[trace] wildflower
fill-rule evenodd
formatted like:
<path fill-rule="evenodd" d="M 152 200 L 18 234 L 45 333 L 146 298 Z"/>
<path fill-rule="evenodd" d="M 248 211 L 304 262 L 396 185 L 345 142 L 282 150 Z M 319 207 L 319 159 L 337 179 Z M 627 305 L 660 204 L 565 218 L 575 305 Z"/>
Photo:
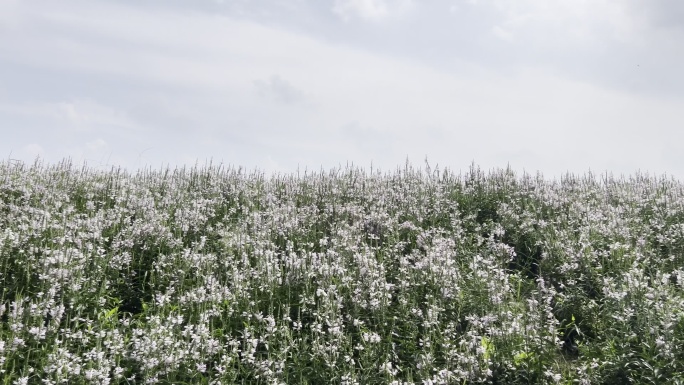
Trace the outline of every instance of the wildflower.
<path fill-rule="evenodd" d="M 390 375 L 394 376 L 398 373 L 398 369 L 394 368 L 393 367 L 392 363 L 388 361 L 380 365 L 380 371 Z"/>
<path fill-rule="evenodd" d="M 362 335 L 362 337 L 365 342 L 374 343 L 378 343 L 381 341 L 381 337 L 378 334 L 374 332 L 368 333 L 364 332 Z"/>
<path fill-rule="evenodd" d="M 547 376 L 547 377 L 553 380 L 554 382 L 559 383 L 562 377 L 561 374 L 557 373 L 554 373 L 550 370 L 548 370 L 543 373 Z"/>
<path fill-rule="evenodd" d="M 124 369 L 118 366 L 114 369 L 114 375 L 116 379 L 119 379 L 124 376 L 123 375 Z"/>
<path fill-rule="evenodd" d="M 25 346 L 25 342 L 24 339 L 17 337 L 16 336 L 13 340 L 13 348 L 16 348 Z"/>

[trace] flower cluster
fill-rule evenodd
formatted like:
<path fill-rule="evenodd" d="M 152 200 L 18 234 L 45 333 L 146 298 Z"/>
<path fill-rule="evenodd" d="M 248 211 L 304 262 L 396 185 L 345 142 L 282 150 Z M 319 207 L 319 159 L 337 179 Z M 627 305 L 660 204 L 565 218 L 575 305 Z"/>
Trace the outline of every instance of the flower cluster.
<path fill-rule="evenodd" d="M 385 174 L 350 168 L 312 174 L 272 176 L 219 167 L 150 171 L 132 174 L 116 168 L 104 173 L 64 162 L 56 165 L 0 163 L 0 378 L 9 384 L 153 384 L 157 383 L 262 384 L 329 383 L 350 384 L 559 383 L 684 383 L 684 314 L 684 186 L 676 180 L 638 175 L 625 179 L 567 176 L 556 182 L 500 169 L 487 175 L 474 167 L 465 175 L 409 167 Z"/>

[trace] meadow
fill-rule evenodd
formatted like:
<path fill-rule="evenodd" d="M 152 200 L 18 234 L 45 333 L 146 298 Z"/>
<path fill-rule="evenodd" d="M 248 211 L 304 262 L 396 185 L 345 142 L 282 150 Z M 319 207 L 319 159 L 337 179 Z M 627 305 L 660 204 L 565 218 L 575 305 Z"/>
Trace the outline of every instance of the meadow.
<path fill-rule="evenodd" d="M 485 172 L 474 166 L 464 173 L 406 165 L 392 172 L 367 171 L 356 167 L 266 177 L 263 173 L 219 165 L 128 173 L 120 168 L 102 171 L 64 161 L 53 165 L 0 162 L 0 385 L 29 384 L 394 384 L 684 384 L 684 185 L 677 180 L 643 174 L 617 178 L 607 175 L 567 175 L 557 180 L 502 169 Z"/>

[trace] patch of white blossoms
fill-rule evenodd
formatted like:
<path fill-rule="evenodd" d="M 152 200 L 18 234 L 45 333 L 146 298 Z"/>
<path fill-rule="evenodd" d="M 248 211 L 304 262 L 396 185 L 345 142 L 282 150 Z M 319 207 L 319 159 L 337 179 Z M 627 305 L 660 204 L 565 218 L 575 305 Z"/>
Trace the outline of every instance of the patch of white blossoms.
<path fill-rule="evenodd" d="M 485 176 L 475 168 L 465 175 L 407 168 L 393 174 L 367 173 L 357 169 L 333 170 L 327 173 L 265 178 L 262 174 L 215 167 L 129 174 L 121 170 L 100 172 L 63 163 L 52 166 L 0 163 L 0 378 L 11 384 L 43 383 L 48 384 L 260 383 L 267 384 L 319 383 L 361 384 L 546 383 L 651 382 L 684 381 L 684 358 L 677 346 L 684 346 L 684 189 L 680 182 L 637 175 L 628 180 L 567 177 L 553 182 L 501 171 Z"/>

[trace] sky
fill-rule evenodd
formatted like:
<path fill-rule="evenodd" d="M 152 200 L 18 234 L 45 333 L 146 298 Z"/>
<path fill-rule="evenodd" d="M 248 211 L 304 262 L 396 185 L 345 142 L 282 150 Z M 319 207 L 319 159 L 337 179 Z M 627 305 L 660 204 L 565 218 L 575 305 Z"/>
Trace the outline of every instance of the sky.
<path fill-rule="evenodd" d="M 684 2 L 677 0 L 226 0 L 60 0 L 0 0 L 0 160 L 53 163 L 66 159 L 95 168 L 157 169 L 209 164 L 241 167 L 269 174 L 327 170 L 348 165 L 391 172 L 407 164 L 466 172 L 473 164 L 484 170 L 506 168 L 556 179 L 567 173 L 606 172 L 627 176 L 638 172 L 684 178 Z"/>

